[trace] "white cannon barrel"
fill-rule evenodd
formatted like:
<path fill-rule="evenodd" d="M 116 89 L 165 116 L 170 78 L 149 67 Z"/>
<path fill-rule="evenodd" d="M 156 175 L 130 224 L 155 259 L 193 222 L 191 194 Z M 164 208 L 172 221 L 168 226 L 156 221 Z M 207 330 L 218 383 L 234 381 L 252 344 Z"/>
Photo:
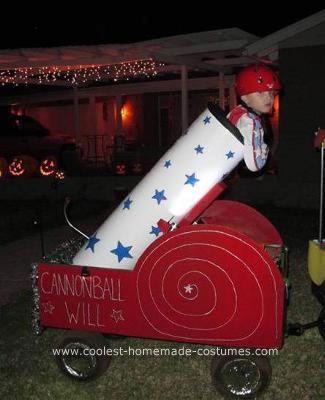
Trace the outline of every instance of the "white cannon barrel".
<path fill-rule="evenodd" d="M 79 265 L 112 268 L 133 269 L 138 259 L 149 244 L 162 234 L 157 224 L 160 219 L 177 223 L 194 207 L 213 186 L 224 179 L 238 164 L 243 158 L 243 143 L 226 127 L 227 123 L 216 112 L 211 105 L 197 118 L 189 128 L 186 135 L 182 136 L 164 155 L 89 239 L 73 259 L 73 263 Z"/>

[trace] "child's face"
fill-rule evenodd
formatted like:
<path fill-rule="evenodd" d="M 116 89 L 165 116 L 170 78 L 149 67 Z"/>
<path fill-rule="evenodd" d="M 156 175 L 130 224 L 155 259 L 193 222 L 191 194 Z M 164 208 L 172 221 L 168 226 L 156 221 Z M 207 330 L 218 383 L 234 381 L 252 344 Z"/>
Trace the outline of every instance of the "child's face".
<path fill-rule="evenodd" d="M 272 111 L 274 100 L 276 93 L 275 91 L 265 91 L 263 92 L 256 92 L 245 95 L 241 97 L 244 102 L 256 112 L 259 114 L 264 113 L 271 113 Z"/>

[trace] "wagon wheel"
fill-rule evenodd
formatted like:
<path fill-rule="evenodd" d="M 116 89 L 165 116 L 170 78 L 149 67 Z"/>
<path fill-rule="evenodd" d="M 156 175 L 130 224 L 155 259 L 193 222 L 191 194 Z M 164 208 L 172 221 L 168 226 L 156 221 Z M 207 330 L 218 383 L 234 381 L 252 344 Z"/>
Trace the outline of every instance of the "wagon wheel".
<path fill-rule="evenodd" d="M 212 360 L 211 371 L 213 381 L 217 390 L 222 394 L 232 398 L 253 398 L 265 390 L 271 381 L 272 371 L 271 365 L 267 357 L 260 357 L 249 355 L 247 356 L 231 355 L 229 356 L 217 356 Z"/>
<path fill-rule="evenodd" d="M 60 354 L 56 354 L 55 358 L 58 365 L 62 372 L 72 379 L 79 381 L 84 381 L 93 379 L 98 377 L 104 373 L 108 367 L 111 359 L 105 352 L 110 347 L 102 335 L 98 333 L 93 333 L 72 331 L 68 331 L 61 338 L 56 345 L 56 349 L 60 351 Z"/>
<path fill-rule="evenodd" d="M 324 307 L 321 312 L 319 316 L 319 326 L 318 324 L 319 331 L 324 340 L 325 340 L 325 307 Z"/>

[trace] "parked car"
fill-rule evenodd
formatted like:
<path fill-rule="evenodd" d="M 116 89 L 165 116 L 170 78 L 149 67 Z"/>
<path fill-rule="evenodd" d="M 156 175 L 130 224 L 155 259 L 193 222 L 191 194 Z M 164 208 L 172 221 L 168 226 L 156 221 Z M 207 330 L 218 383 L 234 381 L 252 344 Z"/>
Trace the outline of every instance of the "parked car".
<path fill-rule="evenodd" d="M 55 161 L 56 167 L 68 170 L 75 170 L 78 163 L 80 163 L 80 148 L 76 143 L 74 137 L 67 135 L 51 135 L 48 129 L 35 119 L 29 116 L 25 115 L 18 116 L 11 113 L 6 113 L 0 112 L 0 157 L 5 158 L 9 163 L 17 157 L 26 156 L 32 157 L 40 163 L 46 159 L 50 158 Z"/>

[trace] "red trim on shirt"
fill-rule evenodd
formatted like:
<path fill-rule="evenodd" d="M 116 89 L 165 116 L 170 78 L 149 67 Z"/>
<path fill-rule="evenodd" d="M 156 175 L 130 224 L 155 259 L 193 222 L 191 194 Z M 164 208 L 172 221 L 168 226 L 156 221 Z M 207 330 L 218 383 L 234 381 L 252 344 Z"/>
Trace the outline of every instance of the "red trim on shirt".
<path fill-rule="evenodd" d="M 245 114 L 247 113 L 247 110 L 241 106 L 240 105 L 236 107 L 229 113 L 228 118 L 232 124 L 237 125 L 238 120 Z"/>

